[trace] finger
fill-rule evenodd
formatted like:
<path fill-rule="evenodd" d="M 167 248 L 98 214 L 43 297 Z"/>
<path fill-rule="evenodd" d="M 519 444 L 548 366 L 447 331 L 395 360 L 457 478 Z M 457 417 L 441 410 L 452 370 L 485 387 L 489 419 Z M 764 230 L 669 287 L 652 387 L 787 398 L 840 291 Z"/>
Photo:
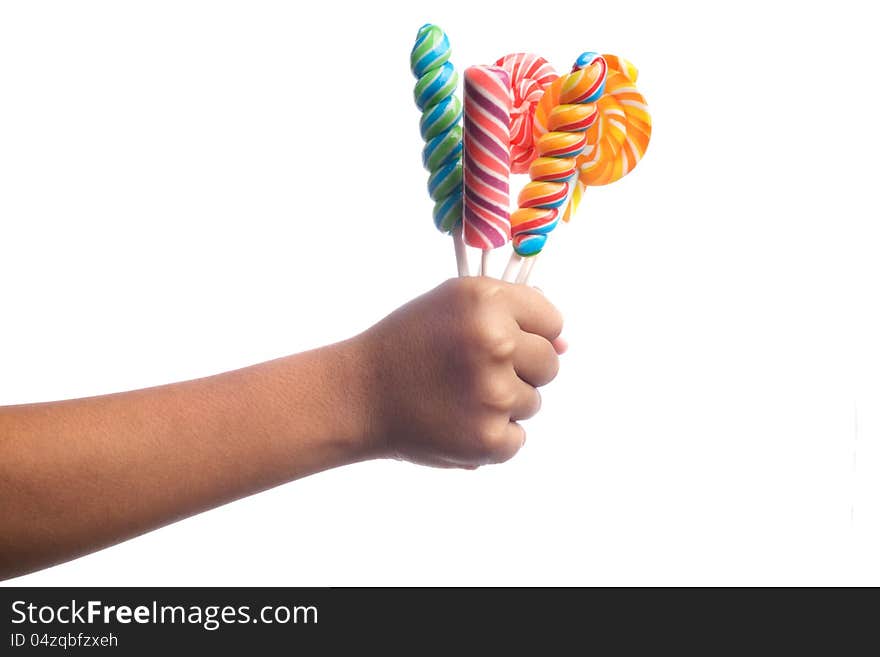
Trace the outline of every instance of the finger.
<path fill-rule="evenodd" d="M 504 432 L 503 443 L 496 449 L 492 453 L 487 462 L 492 463 L 501 463 L 506 461 L 513 457 L 521 448 L 525 442 L 525 430 L 516 422 L 509 422 Z"/>
<path fill-rule="evenodd" d="M 564 338 L 560 336 L 553 340 L 552 344 L 557 354 L 561 355 L 567 352 L 569 345 L 568 341 Z"/>
<path fill-rule="evenodd" d="M 564 337 L 559 336 L 551 341 L 554 349 L 557 355 L 561 355 L 567 352 L 569 345 L 568 341 Z M 543 289 L 537 286 L 532 286 L 534 289 L 543 295 L 544 293 Z"/>
<path fill-rule="evenodd" d="M 551 341 L 560 335 L 563 322 L 561 314 L 547 299 L 544 295 L 534 289 L 524 285 L 506 284 L 505 295 L 509 310 L 523 331 L 540 335 Z"/>
<path fill-rule="evenodd" d="M 554 379 L 559 369 L 559 358 L 553 345 L 543 337 L 531 333 L 519 332 L 513 359 L 514 368 L 519 378 L 532 386 L 537 387 L 545 385 Z"/>
<path fill-rule="evenodd" d="M 519 382 L 515 400 L 510 410 L 510 420 L 524 420 L 533 417 L 540 410 L 541 404 L 541 396 L 539 391 L 535 388 L 525 383 Z"/>

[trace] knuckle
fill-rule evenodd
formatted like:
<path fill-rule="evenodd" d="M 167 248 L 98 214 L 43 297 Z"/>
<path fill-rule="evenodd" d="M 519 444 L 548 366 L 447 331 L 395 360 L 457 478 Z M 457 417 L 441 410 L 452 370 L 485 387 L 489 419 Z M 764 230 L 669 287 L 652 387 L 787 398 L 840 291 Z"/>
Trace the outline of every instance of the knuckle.
<path fill-rule="evenodd" d="M 515 393 L 507 383 L 498 379 L 497 377 L 491 377 L 483 381 L 480 388 L 479 397 L 485 406 L 492 411 L 506 413 L 515 404 Z"/>
<path fill-rule="evenodd" d="M 507 332 L 499 331 L 495 331 L 486 341 L 484 346 L 489 355 L 498 360 L 511 360 L 516 350 L 516 339 Z"/>
<path fill-rule="evenodd" d="M 514 336 L 492 316 L 488 313 L 474 313 L 469 332 L 469 341 L 476 351 L 498 359 L 511 359 L 516 349 L 516 344 Z"/>
<path fill-rule="evenodd" d="M 454 293 L 458 301 L 470 308 L 478 308 L 494 301 L 502 289 L 496 280 L 485 276 L 473 276 L 456 279 L 457 283 L 454 288 Z"/>

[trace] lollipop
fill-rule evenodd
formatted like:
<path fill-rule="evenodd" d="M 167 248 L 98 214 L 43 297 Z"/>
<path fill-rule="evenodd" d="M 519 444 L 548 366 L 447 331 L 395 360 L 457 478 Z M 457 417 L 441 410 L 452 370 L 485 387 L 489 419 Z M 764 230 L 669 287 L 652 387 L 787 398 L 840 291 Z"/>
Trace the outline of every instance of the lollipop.
<path fill-rule="evenodd" d="M 501 68 L 486 66 L 472 66 L 465 70 L 464 79 L 464 211 L 463 216 L 464 238 L 466 244 L 484 250 L 482 272 L 486 270 L 486 261 L 489 250 L 504 245 L 510 237 L 509 190 L 510 162 L 510 107 L 509 74 Z"/>
<path fill-rule="evenodd" d="M 462 199 L 462 131 L 459 124 L 462 114 L 462 103 L 454 94 L 458 81 L 458 75 L 449 59 L 451 53 L 448 37 L 437 25 L 426 24 L 420 28 L 410 57 L 411 69 L 417 80 L 414 91 L 415 103 L 422 112 L 420 131 L 424 140 L 423 163 L 430 173 L 428 185 L 429 194 L 434 201 L 433 218 L 438 230 L 453 234 L 459 275 L 467 275 L 467 261 L 461 237 Z"/>
<path fill-rule="evenodd" d="M 545 90 L 558 76 L 553 68 L 544 58 L 528 53 L 514 53 L 499 58 L 495 64 L 509 73 L 512 95 L 510 141 L 511 172 L 519 174 L 527 172 L 530 164 L 535 156 L 534 130 L 533 125 L 535 109 Z"/>
<path fill-rule="evenodd" d="M 532 161 L 529 170 L 530 179 L 519 195 L 519 207 L 511 217 L 514 252 L 504 277 L 509 276 L 519 258 L 535 256 L 542 250 L 548 235 L 555 228 L 574 187 L 577 157 L 588 144 L 588 130 L 597 120 L 596 101 L 601 97 L 605 84 L 607 68 L 604 58 L 594 53 L 585 53 L 578 59 L 584 63 L 571 73 L 558 79 L 547 89 L 536 110 L 536 120 L 543 107 L 543 123 L 535 125 L 540 131 L 535 143 L 538 157 Z M 516 280 L 524 282 L 532 262 L 522 269 Z"/>
<path fill-rule="evenodd" d="M 613 55 L 603 55 L 609 65 L 609 73 L 605 93 L 598 102 L 599 119 L 592 130 L 595 134 L 595 144 L 588 147 L 578 159 L 579 177 L 571 200 L 563 219 L 568 221 L 577 209 L 583 193 L 587 186 L 598 186 L 612 183 L 626 175 L 639 163 L 647 148 L 651 134 L 651 119 L 645 99 L 635 87 L 638 71 L 631 62 Z"/>

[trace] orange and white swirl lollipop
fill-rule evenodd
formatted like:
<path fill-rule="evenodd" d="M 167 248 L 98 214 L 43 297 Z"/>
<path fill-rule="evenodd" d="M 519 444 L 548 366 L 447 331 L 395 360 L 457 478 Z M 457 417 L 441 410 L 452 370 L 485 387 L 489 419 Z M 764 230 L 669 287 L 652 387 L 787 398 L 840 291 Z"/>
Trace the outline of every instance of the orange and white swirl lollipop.
<path fill-rule="evenodd" d="M 588 142 L 588 132 L 597 120 L 598 112 L 596 103 L 603 93 L 607 74 L 607 64 L 598 53 L 584 52 L 578 60 L 581 65 L 574 68 L 572 72 L 548 86 L 535 109 L 536 119 L 540 113 L 540 133 L 535 139 L 536 158 L 532 160 L 529 170 L 530 180 L 521 191 L 518 198 L 518 209 L 510 216 L 514 250 L 505 273 L 505 278 L 511 275 L 518 262 L 525 257 L 529 264 L 522 263 L 516 281 L 523 282 L 527 277 L 536 257 L 542 250 L 550 233 L 554 230 L 568 203 L 577 181 L 576 159 L 583 151 Z"/>
<path fill-rule="evenodd" d="M 609 68 L 605 92 L 597 103 L 599 114 L 598 122 L 591 128 L 587 146 L 578 158 L 578 181 L 569 204 L 563 217 L 564 221 L 570 220 L 577 208 L 586 187 L 606 185 L 615 182 L 632 171 L 644 155 L 650 141 L 652 126 L 650 114 L 644 96 L 636 89 L 637 70 L 631 62 L 613 55 L 603 55 Z M 536 116 L 536 124 L 541 118 Z"/>
<path fill-rule="evenodd" d="M 582 150 L 576 157 L 577 179 L 573 180 L 569 198 L 560 210 L 563 221 L 569 221 L 576 210 L 587 186 L 606 185 L 622 178 L 636 166 L 646 151 L 651 135 L 651 119 L 645 99 L 636 88 L 637 70 L 629 61 L 614 55 L 601 55 L 608 67 L 604 90 L 595 102 L 598 118 L 586 131 Z M 535 108 L 534 136 L 536 143 L 553 130 L 552 117 L 559 100 L 559 86 L 558 81 L 548 87 Z M 576 72 L 595 61 L 596 53 L 583 53 L 571 69 Z M 532 257 L 521 268 L 516 282 L 527 282 L 536 257 Z"/>

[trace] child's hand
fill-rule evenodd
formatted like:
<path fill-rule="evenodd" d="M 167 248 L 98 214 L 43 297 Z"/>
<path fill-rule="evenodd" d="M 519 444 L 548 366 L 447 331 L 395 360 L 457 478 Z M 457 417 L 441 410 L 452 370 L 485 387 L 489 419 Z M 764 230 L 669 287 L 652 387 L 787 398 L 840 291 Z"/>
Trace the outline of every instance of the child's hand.
<path fill-rule="evenodd" d="M 564 344 L 558 337 L 562 328 L 562 316 L 537 289 L 484 277 L 452 279 L 397 310 L 358 338 L 365 347 L 373 368 L 373 430 L 384 454 L 426 465 L 469 468 L 510 459 L 525 442 L 525 432 L 517 422 L 535 415 L 542 401 L 536 387 L 545 385 L 555 377 L 559 366 L 557 353 L 564 351 Z"/>

